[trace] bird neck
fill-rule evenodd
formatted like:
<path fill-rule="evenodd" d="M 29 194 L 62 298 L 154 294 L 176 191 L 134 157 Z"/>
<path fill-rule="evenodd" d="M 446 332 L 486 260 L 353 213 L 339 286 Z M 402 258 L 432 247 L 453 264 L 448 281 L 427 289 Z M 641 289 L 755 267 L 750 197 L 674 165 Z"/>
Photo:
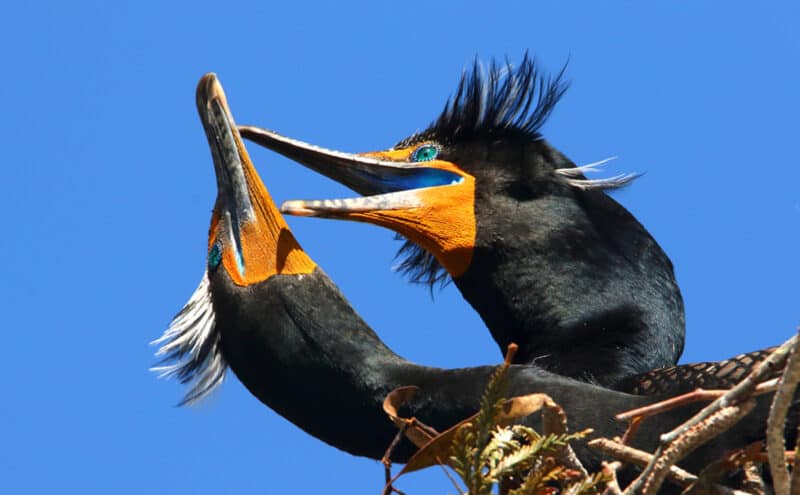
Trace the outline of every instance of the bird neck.
<path fill-rule="evenodd" d="M 436 391 L 436 402 L 422 394 L 410 414 L 421 414 L 435 427 L 446 428 L 475 412 L 480 402 L 481 380 L 485 383 L 494 367 L 474 369 L 470 376 L 416 365 L 394 354 L 357 314 L 325 274 L 318 268 L 310 275 L 279 275 L 249 287 L 236 286 L 223 271 L 210 275 L 212 300 L 224 359 L 240 380 L 259 400 L 308 433 L 336 447 L 356 455 L 380 458 L 397 431 L 382 409 L 383 400 L 388 393 L 400 386 L 414 385 Z M 413 450 L 408 443 L 398 449 L 399 458 L 406 458 Z"/>
<path fill-rule="evenodd" d="M 478 217 L 478 229 L 473 262 L 467 272 L 454 280 L 465 298 L 481 316 L 502 350 L 513 341 L 520 345 L 517 362 L 532 362 L 556 372 L 582 379 L 592 379 L 609 386 L 621 377 L 675 364 L 683 349 L 684 329 L 683 304 L 670 261 L 649 234 L 629 212 L 601 191 L 570 191 L 559 194 L 550 194 L 525 201 L 498 195 L 488 195 L 476 212 L 492 212 L 492 216 Z"/>
<path fill-rule="evenodd" d="M 398 431 L 381 409 L 385 395 L 399 386 L 413 385 L 419 388 L 416 396 L 399 411 L 404 417 L 414 417 L 441 431 L 474 414 L 480 407 L 481 397 L 495 366 L 485 366 L 447 370 L 416 365 L 394 354 L 355 312 L 328 278 L 318 268 L 310 275 L 278 275 L 254 286 L 244 287 L 234 284 L 221 270 L 208 276 L 213 306 L 224 358 L 243 384 L 262 402 L 311 435 L 352 454 L 380 459 Z M 508 396 L 545 393 L 565 410 L 572 432 L 594 427 L 595 436 L 610 437 L 621 434 L 625 424 L 609 421 L 615 414 L 653 402 L 658 398 L 625 394 L 551 373 L 537 366 L 519 365 L 510 367 L 508 374 Z M 685 420 L 692 410 L 675 410 L 643 425 L 634 441 L 634 446 L 647 451 L 655 448 L 659 433 Z M 699 454 L 687 459 L 687 466 L 699 466 L 698 462 L 717 456 L 732 445 L 718 442 Z M 583 444 L 577 444 L 575 450 L 588 469 L 598 470 L 600 458 Z M 404 439 L 394 451 L 394 462 L 406 462 L 416 448 Z M 743 428 L 758 422 L 743 422 L 741 428 L 730 435 L 732 441 L 753 436 L 752 427 Z M 762 400 L 758 418 L 765 417 L 770 401 Z M 535 427 L 533 416 L 522 421 Z"/>
<path fill-rule="evenodd" d="M 338 448 L 356 455 L 380 458 L 398 431 L 381 409 L 385 396 L 397 387 L 413 385 L 419 389 L 415 397 L 401 409 L 401 414 L 416 418 L 441 431 L 477 412 L 487 383 L 496 366 L 484 366 L 448 370 L 417 365 L 393 353 L 357 314 L 323 272 L 318 268 L 310 275 L 275 276 L 256 286 L 241 287 L 229 280 L 223 271 L 210 275 L 211 295 L 224 358 L 239 379 L 259 400 L 308 433 Z M 598 414 L 608 418 L 621 411 L 642 405 L 653 399 L 619 393 L 552 374 L 535 366 L 512 366 L 509 372 L 509 395 L 547 393 L 570 413 L 570 423 L 574 429 L 593 427 L 608 436 L 620 434 L 623 425 L 606 422 L 596 425 Z M 405 462 L 416 448 L 404 440 L 395 452 L 394 461 Z M 587 459 L 595 460 L 595 456 L 586 451 Z M 594 405 L 590 412 L 585 406 L 586 402 Z"/>

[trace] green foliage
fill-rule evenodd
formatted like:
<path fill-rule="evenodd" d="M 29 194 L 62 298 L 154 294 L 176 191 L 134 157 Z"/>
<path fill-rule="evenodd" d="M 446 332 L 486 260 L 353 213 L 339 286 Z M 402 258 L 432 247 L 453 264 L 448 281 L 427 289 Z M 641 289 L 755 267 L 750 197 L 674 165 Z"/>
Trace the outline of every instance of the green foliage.
<path fill-rule="evenodd" d="M 462 428 L 457 434 L 451 447 L 450 456 L 451 465 L 462 481 L 465 493 L 472 495 L 490 495 L 496 486 L 500 495 L 541 495 L 545 494 L 586 495 L 601 493 L 607 479 L 602 473 L 584 478 L 580 472 L 566 468 L 557 462 L 557 454 L 571 442 L 585 438 L 588 432 L 542 435 L 530 427 L 519 425 L 504 427 L 497 426 L 497 419 L 504 405 L 507 386 L 507 366 L 500 366 L 492 377 L 482 398 L 480 411 L 476 418 L 474 428 Z"/>

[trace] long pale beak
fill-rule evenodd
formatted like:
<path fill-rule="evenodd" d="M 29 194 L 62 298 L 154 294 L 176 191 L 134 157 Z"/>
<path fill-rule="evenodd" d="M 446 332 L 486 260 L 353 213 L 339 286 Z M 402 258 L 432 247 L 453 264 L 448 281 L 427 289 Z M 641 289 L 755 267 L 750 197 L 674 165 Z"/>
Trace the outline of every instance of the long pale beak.
<path fill-rule="evenodd" d="M 393 230 L 425 248 L 435 256 L 451 275 L 458 276 L 464 272 L 471 262 L 476 230 L 474 210 L 475 178 L 450 162 L 436 159 L 423 162 L 409 162 L 410 148 L 363 154 L 352 154 L 329 150 L 283 136 L 271 131 L 249 126 L 239 127 L 242 136 L 304 165 L 367 196 L 354 198 L 286 201 L 281 208 L 281 212 L 294 215 L 344 219 L 376 224 Z"/>
<path fill-rule="evenodd" d="M 298 215 L 330 216 L 345 213 L 354 213 L 379 210 L 394 210 L 414 208 L 420 206 L 415 194 L 406 194 L 410 190 L 453 184 L 461 181 L 463 177 L 453 172 L 416 163 L 384 160 L 373 155 L 347 153 L 327 149 L 284 136 L 269 130 L 251 126 L 239 126 L 241 136 L 278 153 L 338 182 L 363 195 L 371 197 L 312 201 L 289 201 L 282 206 L 282 212 Z"/>
<path fill-rule="evenodd" d="M 214 74 L 206 74 L 199 82 L 196 95 L 197 107 L 212 153 L 218 187 L 218 195 L 212 222 L 209 245 L 221 239 L 213 237 L 221 234 L 214 226 L 225 221 L 227 238 L 222 239 L 222 264 L 235 283 L 244 286 L 260 282 L 273 276 L 311 273 L 316 265 L 299 246 L 255 169 L 237 129 L 221 85 Z"/>
<path fill-rule="evenodd" d="M 243 159 L 249 163 L 249 158 L 239 137 L 222 88 L 215 74 L 210 73 L 203 76 L 198 84 L 196 95 L 197 108 L 212 154 L 217 182 L 219 198 L 224 198 L 227 211 L 232 215 L 236 225 L 254 220 L 254 212 L 244 168 Z"/>

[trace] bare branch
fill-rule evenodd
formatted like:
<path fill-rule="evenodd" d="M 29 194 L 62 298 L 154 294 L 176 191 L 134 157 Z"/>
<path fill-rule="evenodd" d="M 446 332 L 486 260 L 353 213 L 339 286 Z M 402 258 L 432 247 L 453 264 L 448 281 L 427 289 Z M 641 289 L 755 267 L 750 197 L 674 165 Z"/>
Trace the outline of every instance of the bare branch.
<path fill-rule="evenodd" d="M 603 461 L 602 464 L 602 472 L 608 477 L 609 481 L 606 482 L 606 487 L 602 494 L 603 495 L 622 495 L 622 493 L 618 483 L 616 472 L 621 467 L 621 463 L 618 460 L 610 463 Z"/>
<path fill-rule="evenodd" d="M 693 391 L 635 409 L 618 414 L 614 418 L 620 421 L 631 420 L 637 418 L 643 419 L 652 416 L 686 405 L 697 402 L 716 400 L 731 390 L 721 389 L 709 390 L 698 388 Z M 774 378 L 757 384 L 752 396 L 756 396 L 772 392 L 778 388 L 779 378 Z"/>
<path fill-rule="evenodd" d="M 789 475 L 784 457 L 785 447 L 784 431 L 786 418 L 788 410 L 791 405 L 797 385 L 800 380 L 800 358 L 797 347 L 799 340 L 795 339 L 795 345 L 792 346 L 788 360 L 772 403 L 767 421 L 767 448 L 770 470 L 776 495 L 790 495 L 790 484 Z M 794 484 L 800 483 L 797 475 L 793 475 Z"/>
<path fill-rule="evenodd" d="M 640 450 L 606 438 L 599 438 L 591 440 L 587 443 L 589 447 L 600 451 L 616 459 L 642 467 L 647 466 L 653 459 L 653 455 L 644 451 Z M 685 488 L 698 480 L 697 476 L 676 466 L 671 466 L 668 471 L 667 475 L 667 479 L 679 486 Z"/>
<path fill-rule="evenodd" d="M 713 414 L 729 406 L 750 398 L 758 383 L 762 382 L 764 378 L 783 366 L 787 359 L 790 351 L 798 339 L 796 335 L 780 346 L 755 368 L 746 378 L 708 406 L 699 412 L 692 418 L 673 430 L 661 436 L 662 445 L 673 441 L 679 436 L 704 421 Z"/>
<path fill-rule="evenodd" d="M 643 495 L 651 495 L 657 493 L 671 467 L 702 444 L 724 432 L 749 413 L 755 407 L 755 401 L 751 399 L 739 405 L 727 406 L 722 408 L 705 417 L 701 421 L 695 422 L 688 429 L 679 428 L 682 432 L 673 440 L 663 443 L 664 435 L 662 435 L 662 443 L 657 450 L 653 460 L 635 481 L 626 489 L 626 493 L 634 493 L 640 489 Z M 706 408 L 711 408 L 713 404 Z"/>

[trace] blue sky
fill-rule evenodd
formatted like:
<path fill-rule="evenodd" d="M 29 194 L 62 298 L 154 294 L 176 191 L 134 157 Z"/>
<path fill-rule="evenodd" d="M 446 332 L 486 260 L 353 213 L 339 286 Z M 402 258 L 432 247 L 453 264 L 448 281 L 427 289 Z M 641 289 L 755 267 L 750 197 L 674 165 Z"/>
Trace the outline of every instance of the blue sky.
<path fill-rule="evenodd" d="M 148 342 L 159 335 L 196 286 L 204 266 L 207 231 L 215 190 L 211 159 L 194 106 L 194 86 L 203 72 L 218 72 L 238 123 L 259 124 L 320 145 L 354 152 L 385 148 L 433 120 L 473 56 L 519 59 L 527 49 L 554 72 L 567 60 L 571 88 L 544 129 L 545 137 L 579 164 L 617 155 L 608 172 L 647 172 L 631 187 L 614 195 L 646 225 L 672 258 L 687 306 L 688 337 L 683 361 L 714 360 L 783 342 L 800 322 L 799 280 L 800 210 L 797 147 L 800 76 L 799 8 L 794 3 L 676 3 L 545 3 L 423 2 L 339 4 L 241 2 L 233 9 L 217 2 L 132 3 L 46 2 L 7 4 L 0 21 L 3 175 L 2 209 L 6 212 L 0 318 L 4 341 L 0 465 L 0 493 L 227 493 L 323 490 L 327 493 L 377 493 L 383 480 L 379 463 L 346 455 L 308 436 L 252 398 L 232 375 L 210 401 L 191 409 L 173 407 L 184 391 L 176 383 L 157 380 L 147 369 L 154 361 Z M 390 346 L 401 355 L 424 364 L 452 367 L 496 362 L 501 358 L 483 325 L 453 287 L 434 293 L 409 285 L 390 269 L 396 245 L 390 233 L 373 226 L 310 219 L 289 219 L 298 239 Z M 276 200 L 341 196 L 346 190 L 269 152 L 250 147 L 257 167 Z M 410 477 L 401 487 L 412 493 L 453 492 L 441 472 Z"/>

